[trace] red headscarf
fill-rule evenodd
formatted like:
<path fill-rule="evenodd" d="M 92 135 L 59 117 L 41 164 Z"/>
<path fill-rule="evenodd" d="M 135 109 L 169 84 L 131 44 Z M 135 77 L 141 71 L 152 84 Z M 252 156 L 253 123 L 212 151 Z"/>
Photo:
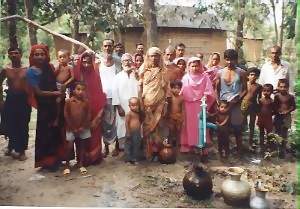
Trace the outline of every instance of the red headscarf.
<path fill-rule="evenodd" d="M 45 62 L 49 64 L 50 68 L 53 69 L 53 65 L 50 64 L 49 61 L 50 63 L 49 49 L 47 45 L 41 44 L 35 44 L 37 45 L 33 45 L 31 48 L 29 59 L 29 62 L 30 66 L 36 66 L 38 65 L 33 58 L 35 50 L 37 49 L 41 49 L 45 52 L 46 56 L 46 58 Z M 37 108 L 37 103 L 36 99 L 34 95 L 34 89 L 33 91 L 32 87 L 28 86 L 28 102 L 32 107 Z"/>
<path fill-rule="evenodd" d="M 49 47 L 47 45 L 41 44 L 35 44 L 37 45 L 33 45 L 31 48 L 29 59 L 29 62 L 30 66 L 36 65 L 36 64 L 33 58 L 34 52 L 37 49 L 41 49 L 45 52 L 46 56 L 46 62 L 48 63 L 50 62 Z"/>
<path fill-rule="evenodd" d="M 103 93 L 101 81 L 98 69 L 95 68 L 94 55 L 91 55 L 86 52 L 84 52 L 80 57 L 75 68 L 74 69 L 74 74 L 75 80 L 79 81 L 83 81 L 86 84 L 87 90 L 88 99 L 91 107 L 92 112 L 92 116 L 95 117 L 101 109 L 105 106 L 106 102 L 106 97 L 104 93 Z M 90 68 L 86 69 L 83 68 L 82 63 L 83 57 L 85 57 L 88 56 L 92 57 L 92 60 L 93 64 Z"/>

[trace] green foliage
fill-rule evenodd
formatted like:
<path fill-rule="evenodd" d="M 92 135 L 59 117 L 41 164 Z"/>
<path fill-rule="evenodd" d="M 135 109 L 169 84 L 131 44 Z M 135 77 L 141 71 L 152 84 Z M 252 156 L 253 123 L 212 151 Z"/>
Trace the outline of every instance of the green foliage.
<path fill-rule="evenodd" d="M 245 33 L 250 32 L 255 32 L 259 31 L 263 28 L 262 26 L 264 25 L 264 21 L 269 14 L 270 12 L 268 5 L 264 3 L 260 3 L 251 1 L 246 1 L 245 9 L 244 14 L 245 12 L 244 31 Z M 234 30 L 238 18 L 238 14 L 237 12 L 239 8 L 239 1 L 231 0 L 216 0 L 216 2 L 207 7 L 209 7 L 216 15 L 227 21 L 230 28 Z"/>
<path fill-rule="evenodd" d="M 293 39 L 295 36 L 295 30 L 296 18 L 296 14 L 297 2 L 293 3 L 294 2 L 290 2 L 286 5 L 285 10 L 285 16 L 284 21 L 285 35 L 287 39 Z"/>

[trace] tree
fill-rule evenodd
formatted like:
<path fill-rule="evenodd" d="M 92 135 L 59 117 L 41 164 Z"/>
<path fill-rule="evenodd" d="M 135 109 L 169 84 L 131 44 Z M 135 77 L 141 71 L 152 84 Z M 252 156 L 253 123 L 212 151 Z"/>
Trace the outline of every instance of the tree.
<path fill-rule="evenodd" d="M 270 0 L 271 8 L 272 6 L 273 18 L 274 23 L 275 37 L 275 42 L 277 45 L 278 41 L 278 29 L 277 24 L 276 13 L 275 0 Z"/>
<path fill-rule="evenodd" d="M 12 20 L 8 22 L 9 38 L 10 47 L 16 48 L 17 46 L 18 48 L 17 34 L 17 30 L 16 21 L 14 20 Z M 13 15 L 17 14 L 17 1 L 15 0 L 8 0 L 7 3 L 7 11 L 8 15 Z"/>
<path fill-rule="evenodd" d="M 244 36 L 243 34 L 245 17 L 245 12 L 246 0 L 238 0 L 238 11 L 237 9 L 238 16 L 237 20 L 236 33 L 235 48 L 238 52 L 240 60 L 240 62 L 245 62 L 244 58 L 244 54 L 242 48 L 243 44 L 243 40 Z"/>
<path fill-rule="evenodd" d="M 298 5 L 295 10 L 296 10 L 296 18 L 297 16 L 296 24 L 297 28 L 296 26 L 297 29 L 296 32 L 295 41 L 297 45 L 297 57 L 299 58 L 300 56 L 300 5 Z M 300 71 L 300 59 L 297 59 L 298 61 L 297 60 L 298 64 L 297 64 L 298 66 L 298 71 Z"/>
<path fill-rule="evenodd" d="M 32 4 L 33 2 L 29 0 L 24 0 L 24 3 L 26 16 L 28 19 L 33 20 L 33 11 L 34 5 Z M 32 27 L 31 28 L 29 24 L 27 25 L 28 33 L 29 37 L 31 46 L 35 44 L 37 44 L 37 42 L 36 29 Z"/>
<path fill-rule="evenodd" d="M 204 10 L 205 6 L 201 5 L 200 7 L 202 11 L 206 11 L 210 12 L 216 15 L 227 22 L 228 30 L 234 31 L 235 37 L 235 44 L 234 42 L 235 47 L 239 52 L 239 60 L 242 61 L 244 60 L 243 55 L 243 50 L 242 50 L 244 34 L 249 33 L 254 35 L 259 32 L 263 33 L 262 29 L 264 24 L 264 22 L 269 13 L 269 9 L 268 5 L 259 1 L 254 2 L 246 0 L 217 0 L 214 4 L 209 5 L 206 10 Z"/>
<path fill-rule="evenodd" d="M 144 0 L 143 12 L 144 20 L 144 26 L 146 34 L 147 40 L 147 47 L 157 46 L 158 42 L 158 34 L 157 23 L 155 5 L 155 0 Z"/>

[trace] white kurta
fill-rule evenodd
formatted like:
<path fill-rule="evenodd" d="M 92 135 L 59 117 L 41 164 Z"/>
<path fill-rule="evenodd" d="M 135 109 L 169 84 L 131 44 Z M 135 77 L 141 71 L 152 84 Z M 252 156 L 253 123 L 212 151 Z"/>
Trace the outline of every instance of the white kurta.
<path fill-rule="evenodd" d="M 109 67 L 105 66 L 102 62 L 99 67 L 99 71 L 102 85 L 103 92 L 105 93 L 107 98 L 112 98 L 112 93 L 113 89 L 112 84 L 113 83 L 117 72 L 115 64 Z"/>
<path fill-rule="evenodd" d="M 285 62 L 281 62 L 281 66 L 280 64 L 277 68 L 278 69 L 274 69 L 270 61 L 268 61 L 262 66 L 259 79 L 258 78 L 258 83 L 262 85 L 267 84 L 272 84 L 274 89 L 276 89 L 278 84 L 279 79 L 288 79 L 289 81 L 289 71 L 288 66 Z"/>
<path fill-rule="evenodd" d="M 120 105 L 124 110 L 126 115 L 129 111 L 129 99 L 132 97 L 138 97 L 138 91 L 139 89 L 138 82 L 133 71 L 128 78 L 128 74 L 124 71 L 120 71 L 115 77 L 114 81 L 113 90 L 112 105 Z M 125 117 L 120 117 L 118 113 L 117 112 L 116 117 L 117 133 L 118 139 L 125 137 L 126 133 L 125 122 Z"/>

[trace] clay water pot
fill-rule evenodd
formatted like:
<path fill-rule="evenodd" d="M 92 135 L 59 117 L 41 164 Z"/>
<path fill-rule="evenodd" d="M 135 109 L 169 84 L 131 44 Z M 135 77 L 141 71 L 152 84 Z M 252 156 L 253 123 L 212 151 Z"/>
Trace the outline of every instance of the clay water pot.
<path fill-rule="evenodd" d="M 262 188 L 258 188 L 257 187 L 255 196 L 252 197 L 250 201 L 250 205 L 251 209 L 270 209 L 270 206 L 268 200 L 266 199 L 266 195 L 268 191 L 267 189 Z"/>
<path fill-rule="evenodd" d="M 197 164 L 195 165 L 194 165 L 192 170 L 187 173 L 186 174 L 183 179 L 183 185 L 184 189 L 187 194 L 188 195 L 195 199 L 200 200 L 206 199 L 210 197 L 213 191 L 212 192 L 213 185 L 211 177 L 209 173 L 205 171 L 201 164 Z"/>
<path fill-rule="evenodd" d="M 159 153 L 159 161 L 163 164 L 171 164 L 176 162 L 176 153 L 171 144 L 164 144 L 163 147 Z"/>
<path fill-rule="evenodd" d="M 230 167 L 227 172 L 230 176 L 230 179 L 226 179 L 223 183 L 221 187 L 221 192 L 223 197 L 226 204 L 233 206 L 237 206 L 241 207 L 245 206 L 248 207 L 251 193 L 250 185 L 246 182 L 241 180 L 241 176 L 244 171 L 245 170 L 239 167 Z"/>

